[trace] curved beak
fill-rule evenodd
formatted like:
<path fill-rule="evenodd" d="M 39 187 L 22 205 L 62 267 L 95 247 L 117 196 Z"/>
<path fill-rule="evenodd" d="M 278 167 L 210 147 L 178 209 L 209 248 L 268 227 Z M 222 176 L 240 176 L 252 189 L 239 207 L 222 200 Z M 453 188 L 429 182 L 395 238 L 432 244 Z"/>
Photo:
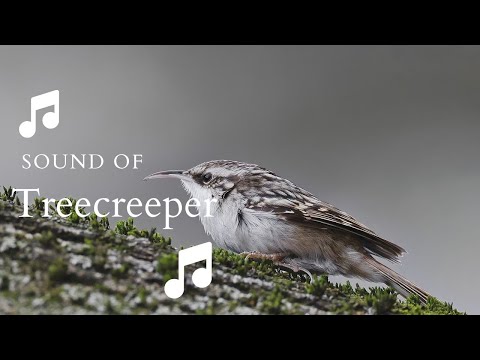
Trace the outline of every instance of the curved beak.
<path fill-rule="evenodd" d="M 186 181 L 190 181 L 192 180 L 190 176 L 185 174 L 185 171 L 181 170 L 169 170 L 167 171 L 163 171 L 152 174 L 143 179 L 145 180 L 144 181 L 152 179 L 173 178 L 174 178 Z"/>

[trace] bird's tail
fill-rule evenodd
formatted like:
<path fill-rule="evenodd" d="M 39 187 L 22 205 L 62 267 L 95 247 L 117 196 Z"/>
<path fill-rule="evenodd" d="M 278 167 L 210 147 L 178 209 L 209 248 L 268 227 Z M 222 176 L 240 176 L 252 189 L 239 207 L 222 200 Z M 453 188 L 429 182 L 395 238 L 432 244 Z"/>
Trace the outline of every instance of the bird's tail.
<path fill-rule="evenodd" d="M 407 297 L 413 294 L 418 296 L 422 303 L 426 303 L 428 299 L 431 295 L 388 267 L 377 261 L 373 258 L 369 257 L 366 260 L 368 264 L 374 268 L 377 272 L 385 278 L 387 285 L 391 286 L 399 293 L 403 296 Z"/>

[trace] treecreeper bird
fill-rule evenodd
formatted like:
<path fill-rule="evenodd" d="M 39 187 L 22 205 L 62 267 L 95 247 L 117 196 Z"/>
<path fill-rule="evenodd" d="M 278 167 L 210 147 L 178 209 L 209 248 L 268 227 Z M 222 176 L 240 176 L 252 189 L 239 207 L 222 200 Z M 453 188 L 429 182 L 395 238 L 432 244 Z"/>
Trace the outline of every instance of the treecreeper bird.
<path fill-rule="evenodd" d="M 376 256 L 396 263 L 405 251 L 399 246 L 382 238 L 351 216 L 331 205 L 320 200 L 312 194 L 289 181 L 258 165 L 226 160 L 215 160 L 200 164 L 186 171 L 176 170 L 157 172 L 144 179 L 171 178 L 180 179 L 187 192 L 199 201 L 200 218 L 206 232 L 210 235 L 217 246 L 242 254 L 254 259 L 269 259 L 278 265 L 297 271 L 304 271 L 311 276 L 310 272 L 351 277 L 356 277 L 375 282 L 382 282 L 392 287 L 405 297 L 415 293 L 425 303 L 430 295 L 408 280 L 375 259 Z M 206 217 L 206 199 L 217 199 L 209 202 L 211 217 Z"/>

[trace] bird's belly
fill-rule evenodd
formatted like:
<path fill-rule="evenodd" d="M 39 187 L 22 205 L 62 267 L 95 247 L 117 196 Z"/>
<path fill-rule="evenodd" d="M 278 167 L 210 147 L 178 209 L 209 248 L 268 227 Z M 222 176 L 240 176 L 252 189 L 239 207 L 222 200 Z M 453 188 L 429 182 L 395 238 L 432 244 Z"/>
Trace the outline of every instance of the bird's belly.
<path fill-rule="evenodd" d="M 347 245 L 355 243 L 354 239 L 345 237 L 352 236 L 333 229 L 306 227 L 286 222 L 273 214 L 248 211 L 242 211 L 239 216 L 238 206 L 224 206 L 215 210 L 212 217 L 200 217 L 205 230 L 212 238 L 216 246 L 238 253 L 247 252 L 257 252 L 265 254 L 287 254 L 289 262 L 293 265 L 307 269 L 313 272 L 333 274 L 349 274 L 351 262 L 357 262 L 358 249 Z"/>
<path fill-rule="evenodd" d="M 218 213 L 212 218 L 205 218 L 201 219 L 206 232 L 212 237 L 214 243 L 218 246 L 238 253 L 245 252 L 258 252 L 268 254 L 290 252 L 289 246 L 291 246 L 293 238 L 292 228 L 283 222 L 273 218 L 265 218 L 249 217 L 241 219 L 235 214 Z"/>
<path fill-rule="evenodd" d="M 219 247 L 239 253 L 244 252 L 258 252 L 266 254 L 272 254 L 283 253 L 311 261 L 326 261 L 330 262 L 346 250 L 342 247 L 343 242 L 328 229 L 317 229 L 300 227 L 286 222 L 273 215 L 244 211 L 239 217 L 238 208 L 226 206 L 215 210 L 213 218 L 201 217 L 205 230 L 212 238 L 214 243 Z"/>
<path fill-rule="evenodd" d="M 289 252 L 289 243 L 291 244 L 293 235 L 291 232 L 291 228 L 279 221 L 267 221 L 263 220 L 262 223 L 257 226 L 251 226 L 247 227 L 241 224 L 237 227 L 235 235 L 236 239 L 235 244 L 232 246 L 237 249 L 233 251 L 241 252 L 245 251 L 250 252 L 254 251 L 266 254 L 283 253 Z"/>

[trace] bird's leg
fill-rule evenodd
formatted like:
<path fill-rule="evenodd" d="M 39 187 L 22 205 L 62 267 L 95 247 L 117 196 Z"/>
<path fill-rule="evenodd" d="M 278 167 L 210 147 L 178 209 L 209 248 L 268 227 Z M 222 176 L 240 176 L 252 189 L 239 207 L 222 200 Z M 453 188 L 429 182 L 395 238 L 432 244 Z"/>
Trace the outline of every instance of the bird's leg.
<path fill-rule="evenodd" d="M 255 252 L 243 252 L 239 255 L 245 256 L 246 259 L 259 260 L 269 260 L 277 264 L 281 263 L 281 261 L 288 255 L 283 253 L 265 254 L 258 252 L 253 251 Z"/>

